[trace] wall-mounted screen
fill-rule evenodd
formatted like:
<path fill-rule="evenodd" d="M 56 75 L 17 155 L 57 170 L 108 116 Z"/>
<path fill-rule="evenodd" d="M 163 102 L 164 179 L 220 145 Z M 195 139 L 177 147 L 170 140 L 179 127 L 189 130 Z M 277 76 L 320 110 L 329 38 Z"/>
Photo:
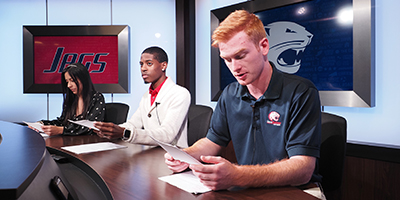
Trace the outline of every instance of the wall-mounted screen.
<path fill-rule="evenodd" d="M 129 91 L 128 87 L 129 39 L 129 26 L 118 25 L 120 26 L 23 26 L 24 44 L 24 93 L 61 93 L 61 74 L 64 68 L 70 64 L 77 62 L 81 63 L 87 67 L 93 82 L 97 90 L 104 93 L 126 93 Z"/>
<path fill-rule="evenodd" d="M 281 1 L 252 1 L 214 10 L 212 12 L 211 30 L 213 31 L 223 19 L 233 11 L 239 9 L 245 9 L 257 15 L 263 21 L 270 47 L 268 58 L 279 70 L 304 77 L 312 81 L 320 91 L 321 105 L 326 106 L 373 107 L 375 90 L 374 81 L 374 53 L 373 30 L 373 11 L 370 0 L 338 0 L 334 1 L 326 0 L 283 0 Z M 221 90 L 231 82 L 236 81 L 222 59 L 218 58 L 218 50 L 212 49 L 212 96 L 216 101 Z"/>

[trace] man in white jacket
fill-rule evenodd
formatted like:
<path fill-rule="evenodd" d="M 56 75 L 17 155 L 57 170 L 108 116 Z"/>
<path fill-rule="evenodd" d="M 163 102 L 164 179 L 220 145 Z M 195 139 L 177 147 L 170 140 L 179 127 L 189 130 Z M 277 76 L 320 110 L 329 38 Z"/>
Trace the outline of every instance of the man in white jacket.
<path fill-rule="evenodd" d="M 138 108 L 131 118 L 125 123 L 118 125 L 112 123 L 100 122 L 95 122 L 95 127 L 100 130 L 97 134 L 101 137 L 110 139 L 121 138 L 128 142 L 149 145 L 158 145 L 149 135 L 160 141 L 175 145 L 184 148 L 188 146 L 187 141 L 187 115 L 191 99 L 190 94 L 188 90 L 174 83 L 171 79 L 166 76 L 165 71 L 168 65 L 168 58 L 166 52 L 162 49 L 158 47 L 149 47 L 142 52 L 140 62 L 142 77 L 145 83 L 151 83 L 149 91 L 143 95 Z"/>

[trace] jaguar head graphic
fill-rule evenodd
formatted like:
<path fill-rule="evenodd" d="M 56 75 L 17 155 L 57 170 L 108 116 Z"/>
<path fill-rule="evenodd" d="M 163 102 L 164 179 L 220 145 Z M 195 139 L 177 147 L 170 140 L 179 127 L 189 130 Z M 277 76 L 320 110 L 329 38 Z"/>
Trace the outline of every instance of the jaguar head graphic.
<path fill-rule="evenodd" d="M 311 42 L 313 35 L 309 32 L 302 26 L 296 23 L 287 21 L 280 21 L 271 23 L 264 27 L 267 33 L 267 38 L 269 41 L 270 49 L 268 55 L 268 59 L 273 62 L 277 69 L 284 72 L 292 74 L 296 73 L 300 69 L 302 56 L 306 48 Z"/>
<path fill-rule="evenodd" d="M 280 114 L 278 112 L 274 111 L 272 111 L 268 116 L 269 120 L 273 122 L 278 122 L 280 117 Z"/>

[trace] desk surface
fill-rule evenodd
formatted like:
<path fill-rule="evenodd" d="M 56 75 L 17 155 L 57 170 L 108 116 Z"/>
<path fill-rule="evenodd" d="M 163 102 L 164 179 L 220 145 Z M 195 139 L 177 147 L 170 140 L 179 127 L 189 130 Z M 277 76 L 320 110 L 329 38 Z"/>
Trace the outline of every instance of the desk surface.
<path fill-rule="evenodd" d="M 29 185 L 39 171 L 43 163 L 43 158 L 45 155 L 45 144 L 42 138 L 39 134 L 30 134 L 34 132 L 27 128 L 16 124 L 0 121 L 0 136 L 3 140 L 0 144 L 0 186 L 1 196 L 5 198 L 18 198 Z"/>
<path fill-rule="evenodd" d="M 147 149 L 140 145 L 130 144 L 117 140 L 112 142 L 129 147 L 127 148 L 79 155 L 66 151 L 62 150 L 82 160 L 94 169 L 104 180 L 108 186 L 115 200 L 132 199 L 151 200 L 164 199 L 184 199 L 186 200 L 195 199 L 286 199 L 311 200 L 316 198 L 295 187 L 263 188 L 254 188 L 237 191 L 224 191 L 210 192 L 198 195 L 191 194 L 162 181 L 157 179 L 159 177 L 172 174 L 164 162 L 164 155 L 165 151 L 159 147 Z M 95 135 L 88 136 L 61 136 L 51 137 L 46 139 L 46 146 L 60 150 L 64 146 L 83 144 L 105 141 L 109 140 L 102 139 Z"/>

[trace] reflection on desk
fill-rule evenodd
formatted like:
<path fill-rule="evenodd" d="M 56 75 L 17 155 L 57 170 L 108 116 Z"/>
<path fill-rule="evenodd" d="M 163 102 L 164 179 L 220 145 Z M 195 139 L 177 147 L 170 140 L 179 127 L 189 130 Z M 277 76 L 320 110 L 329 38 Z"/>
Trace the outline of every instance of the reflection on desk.
<path fill-rule="evenodd" d="M 145 148 L 141 145 L 126 143 L 120 140 L 114 140 L 115 143 L 127 146 L 128 148 L 77 155 L 63 150 L 60 147 L 66 146 L 108 141 L 110 140 L 102 139 L 95 135 L 89 135 L 85 136 L 59 136 L 47 138 L 45 142 L 47 146 L 69 154 L 83 161 L 96 171 L 106 183 L 112 194 L 114 199 L 118 200 L 133 199 L 147 200 L 168 199 L 183 199 L 187 200 L 194 199 L 280 199 L 315 200 L 316 198 L 295 187 L 259 188 L 252 188 L 235 191 L 215 191 L 197 195 L 191 194 L 162 181 L 157 178 L 168 175 L 172 173 L 167 167 L 164 162 L 164 156 L 165 152 L 161 147 Z"/>

